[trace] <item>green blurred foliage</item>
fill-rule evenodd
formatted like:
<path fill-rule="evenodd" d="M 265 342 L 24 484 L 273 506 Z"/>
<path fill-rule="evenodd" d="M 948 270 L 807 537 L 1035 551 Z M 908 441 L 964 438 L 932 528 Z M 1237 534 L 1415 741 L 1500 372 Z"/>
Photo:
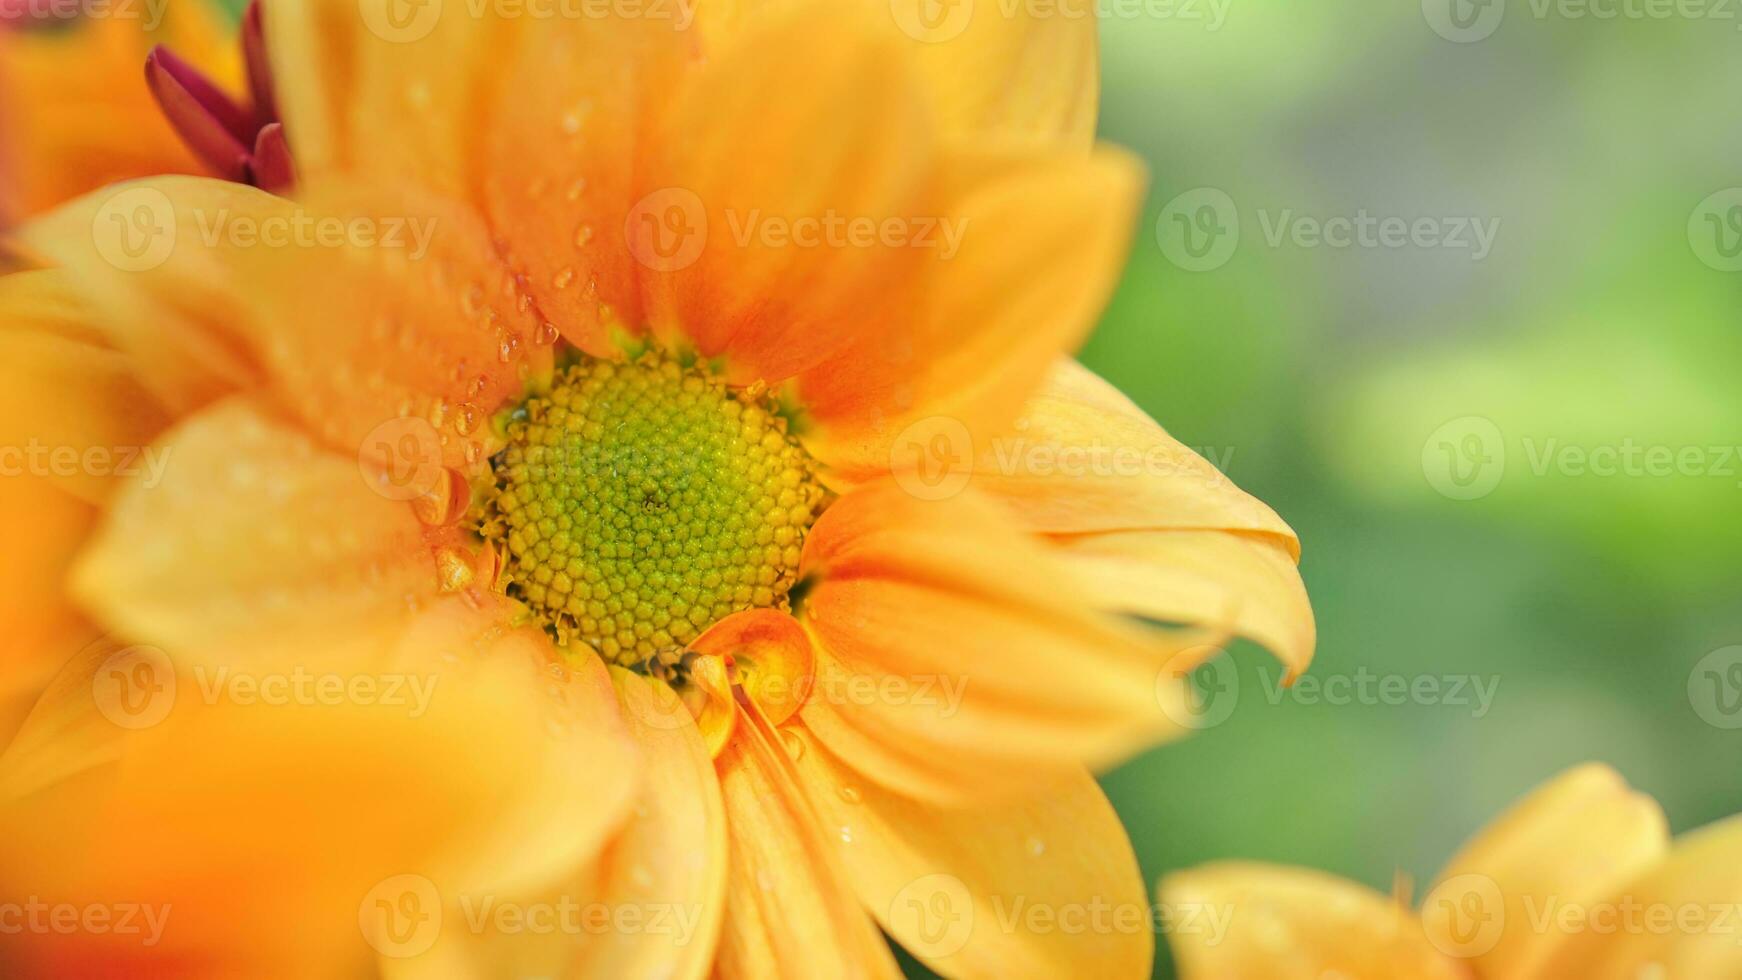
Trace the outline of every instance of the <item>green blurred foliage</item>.
<path fill-rule="evenodd" d="M 1236 647 L 1238 704 L 1226 721 L 1129 763 L 1103 780 L 1129 828 L 1148 879 L 1210 859 L 1249 858 L 1325 868 L 1387 891 L 1400 869 L 1422 890 L 1460 842 L 1527 789 L 1581 760 L 1606 760 L 1663 803 L 1678 833 L 1742 810 L 1742 731 L 1709 724 L 1691 704 L 1689 674 L 1704 655 L 1742 640 L 1742 458 L 1729 471 L 1604 477 L 1543 461 L 1548 447 L 1701 447 L 1708 469 L 1721 463 L 1716 447 L 1742 445 L 1742 276 L 1702 262 L 1689 221 L 1708 194 L 1742 184 L 1742 133 L 1733 112 L 1742 52 L 1738 20 L 1570 19 L 1515 0 L 1492 36 L 1454 44 L 1431 30 L 1419 2 L 1228 0 L 1222 21 L 1151 16 L 1105 18 L 1102 136 L 1147 158 L 1153 185 L 1124 282 L 1083 359 L 1134 397 L 1186 444 L 1228 454 L 1229 475 L 1288 519 L 1305 541 L 1304 571 L 1321 627 L 1314 677 L 1474 677 L 1496 685 L 1491 709 L 1445 703 L 1332 705 L 1276 695 L 1274 663 L 1257 647 Z M 1445 248 L 1313 248 L 1266 236 L 1280 216 L 1353 216 L 1363 209 L 1376 216 L 1499 221 L 1490 255 Z M 1202 186 L 1225 191 L 1239 208 L 1241 243 L 1224 266 L 1197 273 L 1175 266 L 1158 243 L 1157 220 L 1174 196 Z M 1436 429 L 1467 417 L 1489 421 L 1500 434 L 1505 470 L 1485 496 L 1454 500 L 1435 490 Z M 1172 975 L 1164 947 L 1156 975 Z"/>

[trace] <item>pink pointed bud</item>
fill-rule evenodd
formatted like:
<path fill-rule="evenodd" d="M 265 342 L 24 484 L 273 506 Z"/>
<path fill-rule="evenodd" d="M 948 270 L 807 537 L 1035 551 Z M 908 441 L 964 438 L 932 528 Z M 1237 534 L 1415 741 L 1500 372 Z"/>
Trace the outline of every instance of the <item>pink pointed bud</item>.
<path fill-rule="evenodd" d="M 248 150 L 244 140 L 252 141 L 252 133 L 241 110 L 210 82 L 160 45 L 153 49 L 146 61 L 146 80 L 151 91 L 172 126 L 200 159 L 226 179 L 241 181 L 246 179 Z"/>
<path fill-rule="evenodd" d="M 242 48 L 253 105 L 256 126 L 263 126 L 279 120 L 275 97 L 272 72 L 263 34 L 261 3 L 254 0 L 244 14 L 241 25 Z"/>
<path fill-rule="evenodd" d="M 282 124 L 274 122 L 262 128 L 256 142 L 250 165 L 252 184 L 271 193 L 283 195 L 294 189 L 295 181 L 295 171 L 288 144 L 284 135 Z"/>

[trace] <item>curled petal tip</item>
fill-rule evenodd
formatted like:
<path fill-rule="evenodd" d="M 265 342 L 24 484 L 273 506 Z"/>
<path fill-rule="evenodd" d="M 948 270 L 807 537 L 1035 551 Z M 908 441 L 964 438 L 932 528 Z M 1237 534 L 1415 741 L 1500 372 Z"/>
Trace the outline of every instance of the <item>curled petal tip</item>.
<path fill-rule="evenodd" d="M 262 189 L 275 194 L 284 194 L 293 190 L 296 180 L 295 171 L 288 143 L 285 137 L 282 124 L 275 122 L 262 128 L 255 142 L 253 157 L 250 164 L 252 183 Z"/>

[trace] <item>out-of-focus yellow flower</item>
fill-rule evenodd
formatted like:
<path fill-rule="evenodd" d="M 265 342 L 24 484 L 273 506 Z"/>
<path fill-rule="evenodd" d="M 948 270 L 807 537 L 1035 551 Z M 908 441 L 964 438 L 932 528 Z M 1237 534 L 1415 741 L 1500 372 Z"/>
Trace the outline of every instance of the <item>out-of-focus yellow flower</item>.
<path fill-rule="evenodd" d="M 938 23 L 931 3 L 634 5 L 637 15 L 516 16 L 522 7 L 328 1 L 265 10 L 279 109 L 298 172 L 294 200 L 216 179 L 164 178 L 109 188 L 27 225 L 19 237 L 43 269 L 0 280 L 17 367 L 6 441 L 150 448 L 131 477 L 50 472 L 32 490 L 73 501 L 18 560 L 68 589 L 38 588 L 18 671 L 64 665 L 0 761 L 0 892 L 84 909 L 125 900 L 169 911 L 157 940 L 90 930 L 30 932 L 0 955 L 8 973 L 579 975 L 896 976 L 878 925 L 945 974 L 1148 974 L 1151 931 L 1008 928 L 1003 905 L 1147 907 L 1134 854 L 1089 770 L 1192 726 L 1183 671 L 1233 633 L 1264 641 L 1294 673 L 1310 659 L 1314 635 L 1289 528 L 1065 355 L 1088 331 L 1120 269 L 1143 180 L 1127 154 L 1093 144 L 1095 23 L 1085 4 L 1044 16 L 992 6 Z M 62 629 L 104 635 L 70 654 Z"/>
<path fill-rule="evenodd" d="M 205 172 L 160 113 L 145 83 L 143 65 L 150 48 L 159 43 L 171 45 L 227 83 L 240 77 L 240 60 L 220 9 L 202 0 L 189 2 L 88 4 L 43 0 L 12 0 L 0 4 L 0 228 L 112 182 L 157 174 Z"/>
<path fill-rule="evenodd" d="M 1719 980 L 1742 975 L 1742 817 L 1731 818 L 1670 842 L 1661 808 L 1606 767 L 1594 764 L 1572 769 L 1535 791 L 1474 837 L 1444 868 L 1416 914 L 1405 900 L 1393 900 L 1354 883 L 1310 870 L 1233 862 L 1212 864 L 1164 878 L 1159 892 L 1173 928 L 1171 939 L 1184 980 L 1260 978 L 1290 980 L 1339 976 L 1354 980 L 1425 978 L 1497 980 L 1641 980 Z"/>

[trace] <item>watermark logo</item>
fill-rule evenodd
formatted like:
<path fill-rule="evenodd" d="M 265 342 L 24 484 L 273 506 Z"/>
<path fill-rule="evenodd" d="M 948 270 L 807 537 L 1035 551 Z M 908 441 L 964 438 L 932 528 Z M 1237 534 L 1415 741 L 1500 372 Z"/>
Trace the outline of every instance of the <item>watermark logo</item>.
<path fill-rule="evenodd" d="M 1240 216 L 1234 201 L 1226 192 L 1216 188 L 1200 187 L 1175 196 L 1163 209 L 1156 224 L 1157 241 L 1164 254 L 1173 264 L 1187 271 L 1198 272 L 1212 271 L 1226 264 L 1236 251 L 1240 238 Z"/>
<path fill-rule="evenodd" d="M 1729 730 L 1742 729 L 1742 644 L 1716 649 L 1696 663 L 1688 678 L 1688 695 L 1691 706 L 1701 719 L 1714 727 Z"/>
<path fill-rule="evenodd" d="M 1506 16 L 1505 0 L 1422 0 L 1422 12 L 1428 24 L 1440 37 L 1455 43 L 1472 43 L 1485 40 L 1497 31 Z"/>
<path fill-rule="evenodd" d="M 645 267 L 658 272 L 674 272 L 689 267 L 699 259 L 707 242 L 709 231 L 708 212 L 698 194 L 685 188 L 671 187 L 657 190 L 643 197 L 630 209 L 624 224 L 625 239 L 632 256 Z"/>
<path fill-rule="evenodd" d="M 390 420 L 375 427 L 364 439 L 358 455 L 359 470 L 365 482 L 373 491 L 390 500 L 409 501 L 428 496 L 437 490 L 447 474 L 442 464 L 440 435 L 432 424 L 422 418 L 409 417 Z"/>
<path fill-rule="evenodd" d="M 892 899 L 888 914 L 893 929 L 909 943 L 913 952 L 921 956 L 942 958 L 953 955 L 966 946 L 974 930 L 974 909 L 972 897 L 964 882 L 953 875 L 938 873 L 916 879 L 900 889 Z"/>
<path fill-rule="evenodd" d="M 1503 435 L 1495 422 L 1480 416 L 1464 416 L 1446 422 L 1432 433 L 1423 445 L 1421 453 L 1422 471 L 1428 483 L 1443 496 L 1453 500 L 1468 501 L 1488 496 L 1498 486 L 1505 472 L 1506 453 Z"/>
<path fill-rule="evenodd" d="M 358 0 L 359 10 L 366 27 L 377 37 L 390 43 L 403 44 L 421 41 L 433 32 L 442 15 L 443 0 Z"/>
<path fill-rule="evenodd" d="M 441 896 L 433 882 L 418 874 L 402 874 L 382 880 L 365 895 L 359 906 L 358 919 L 363 936 L 370 946 L 383 956 L 398 958 L 417 956 L 431 948 L 439 938 L 443 919 Z"/>
<path fill-rule="evenodd" d="M 1505 929 L 1505 905 L 1501 891 L 1495 880 L 1485 875 L 1472 873 L 1455 876 L 1440 883 L 1425 897 L 1422 905 L 1424 930 L 1430 942 L 1445 955 L 1462 958 L 1480 956 L 1492 950 L 1499 941 Z"/>
<path fill-rule="evenodd" d="M 1232 714 L 1239 701 L 1240 681 L 1237 668 L 1232 658 L 1219 648 L 1199 648 L 1182 652 L 1179 656 L 1189 660 L 1202 659 L 1201 663 L 1183 675 L 1171 668 L 1164 669 L 1156 679 L 1156 698 L 1163 711 L 1174 723 L 1191 730 L 1201 730 L 1215 727 L 1225 722 Z"/>
<path fill-rule="evenodd" d="M 923 43 L 943 43 L 959 37 L 968 27 L 973 17 L 974 0 L 890 0 L 893 18 L 900 29 L 910 37 Z"/>
<path fill-rule="evenodd" d="M 167 194 L 152 187 L 130 187 L 112 193 L 97 210 L 92 221 L 93 242 L 100 257 L 114 267 L 125 272 L 145 272 L 163 265 L 173 253 L 177 239 L 177 218 L 173 204 Z"/>
<path fill-rule="evenodd" d="M 1690 214 L 1687 227 L 1688 240 L 1696 257 L 1708 267 L 1724 272 L 1742 271 L 1742 187 L 1732 187 L 1712 194 L 1698 204 Z"/>
<path fill-rule="evenodd" d="M 960 494 L 971 480 L 974 467 L 975 453 L 972 434 L 961 420 L 947 416 L 933 416 L 918 421 L 905 428 L 892 442 L 890 450 L 890 468 L 899 486 L 916 499 L 931 501 L 944 500 Z"/>
<path fill-rule="evenodd" d="M 173 664 L 162 649 L 146 646 L 130 646 L 114 652 L 100 665 L 92 679 L 92 693 L 97 708 L 106 719 L 120 727 L 131 730 L 145 729 L 161 723 L 173 708 L 177 694 L 177 680 Z"/>

